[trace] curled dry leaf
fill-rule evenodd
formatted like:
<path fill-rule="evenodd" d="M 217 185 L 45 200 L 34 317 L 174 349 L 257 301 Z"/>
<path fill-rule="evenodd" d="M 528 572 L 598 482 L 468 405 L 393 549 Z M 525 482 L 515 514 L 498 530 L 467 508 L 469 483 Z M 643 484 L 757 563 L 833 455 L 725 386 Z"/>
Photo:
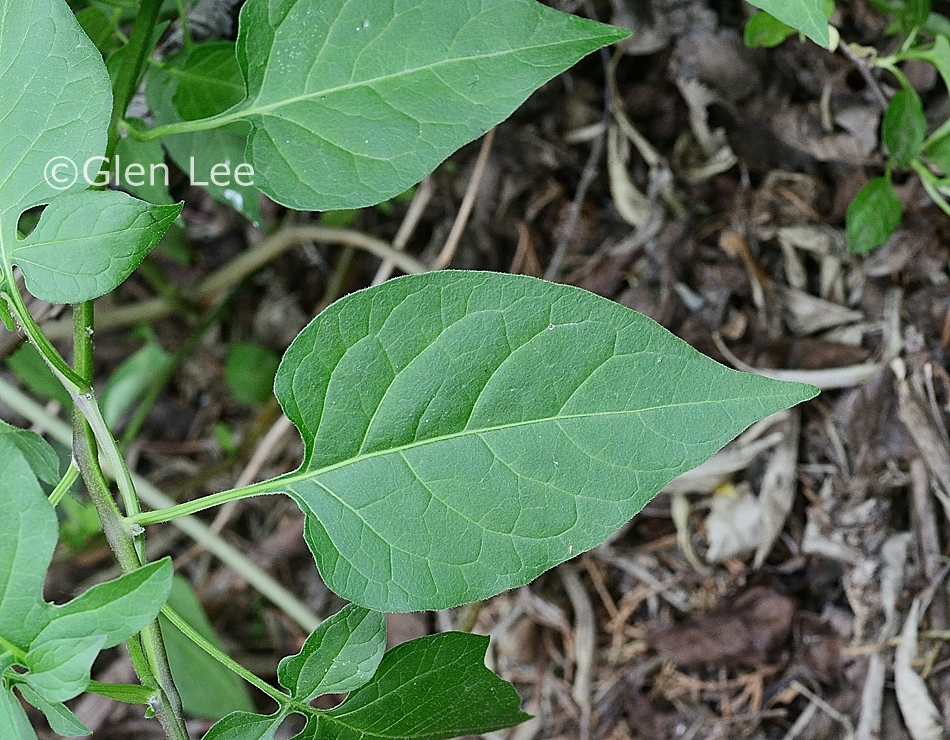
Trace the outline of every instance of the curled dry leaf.
<path fill-rule="evenodd" d="M 683 623 L 652 634 L 647 640 L 648 645 L 666 659 L 682 667 L 699 667 L 707 665 L 728 666 L 772 661 L 790 636 L 796 605 L 795 599 L 763 586 L 756 586 L 748 590 L 710 614 L 700 619 Z"/>

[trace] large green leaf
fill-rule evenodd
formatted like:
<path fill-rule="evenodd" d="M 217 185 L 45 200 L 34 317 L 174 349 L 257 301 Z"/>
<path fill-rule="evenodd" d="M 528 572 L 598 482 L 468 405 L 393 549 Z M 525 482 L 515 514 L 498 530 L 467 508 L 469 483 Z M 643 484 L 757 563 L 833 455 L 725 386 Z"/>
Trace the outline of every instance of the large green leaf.
<path fill-rule="evenodd" d="M 345 0 L 249 0 L 241 10 L 237 55 L 247 86 L 247 99 L 222 117 L 222 122 L 244 118 L 254 124 L 247 150 L 255 171 L 255 184 L 276 201 L 298 209 L 321 210 L 358 207 L 383 201 L 406 190 L 462 145 L 473 140 L 510 115 L 532 91 L 595 49 L 624 37 L 627 32 L 554 11 L 535 0 L 484 0 L 478 3 L 437 0 L 404 0 L 356 3 Z"/>
<path fill-rule="evenodd" d="M 821 46 L 828 46 L 830 42 L 828 27 L 827 16 L 824 11 L 825 0 L 748 0 L 751 4 L 769 13 L 779 20 L 800 31 Z"/>
<path fill-rule="evenodd" d="M 103 154 L 112 105 L 111 87 L 100 54 L 84 33 L 67 5 L 61 0 L 0 0 L 0 126 L 0 236 L 5 244 L 14 237 L 17 217 L 26 208 L 47 202 L 60 192 L 46 181 L 44 171 L 49 161 L 58 156 L 83 166 L 85 160 Z M 68 190 L 81 190 L 88 186 L 79 178 Z"/>
<path fill-rule="evenodd" d="M 284 357 L 275 382 L 276 396 L 303 436 L 306 454 L 299 470 L 270 482 L 269 491 L 290 493 L 307 516 L 306 536 L 327 585 L 350 601 L 382 611 L 442 608 L 479 599 L 528 582 L 544 571 L 598 544 L 636 513 L 672 478 L 704 461 L 755 420 L 815 395 L 814 388 L 732 371 L 703 356 L 646 317 L 585 291 L 521 276 L 449 271 L 401 278 L 346 297 L 319 315 L 296 339 Z"/>
<path fill-rule="evenodd" d="M 0 270 L 11 286 L 14 263 L 22 267 L 30 289 L 49 301 L 78 302 L 107 292 L 123 281 L 160 237 L 175 206 L 153 207 L 118 193 L 73 192 L 86 189 L 99 170 L 112 108 L 111 87 L 100 54 L 83 32 L 69 8 L 62 0 L 0 0 L 0 155 Z M 49 203 L 36 230 L 24 241 L 17 239 L 17 223 L 24 209 Z"/>

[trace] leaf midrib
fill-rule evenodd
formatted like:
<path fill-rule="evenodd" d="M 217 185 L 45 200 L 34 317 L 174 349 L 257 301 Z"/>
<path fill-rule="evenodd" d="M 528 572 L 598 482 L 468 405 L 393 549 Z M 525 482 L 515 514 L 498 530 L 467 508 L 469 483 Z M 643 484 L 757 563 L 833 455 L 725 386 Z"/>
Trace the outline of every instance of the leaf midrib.
<path fill-rule="evenodd" d="M 246 100 L 239 103 L 233 108 L 212 118 L 223 124 L 226 121 L 240 120 L 252 115 L 263 115 L 271 111 L 303 101 L 309 100 L 397 79 L 420 72 L 456 64 L 525 52 L 574 44 L 580 41 L 593 41 L 594 37 L 555 42 L 483 54 L 455 57 L 430 64 L 410 68 L 399 72 L 353 82 L 338 86 L 282 99 L 273 103 L 255 106 L 262 95 L 258 94 L 254 101 Z M 269 65 L 265 69 L 264 76 L 272 69 Z M 313 73 L 313 65 L 308 71 L 308 75 Z"/>
<path fill-rule="evenodd" d="M 312 479 L 337 470 L 375 458 L 407 451 L 467 436 L 478 436 L 507 429 L 545 423 L 552 423 L 574 419 L 617 416 L 627 414 L 638 414 L 669 409 L 715 405 L 751 400 L 747 395 L 731 398 L 660 405 L 628 410 L 582 413 L 548 417 L 495 425 L 476 429 L 466 429 L 373 452 L 360 454 L 321 468 L 303 470 L 306 460 L 297 471 L 272 479 L 266 483 L 283 484 L 292 484 Z M 757 395 L 753 397 L 758 400 L 776 397 L 776 393 L 767 396 Z"/>

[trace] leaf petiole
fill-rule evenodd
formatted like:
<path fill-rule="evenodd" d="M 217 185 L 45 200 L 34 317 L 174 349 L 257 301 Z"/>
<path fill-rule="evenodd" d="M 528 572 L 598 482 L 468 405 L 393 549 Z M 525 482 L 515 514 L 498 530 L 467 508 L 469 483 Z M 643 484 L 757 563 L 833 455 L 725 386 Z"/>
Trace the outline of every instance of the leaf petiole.
<path fill-rule="evenodd" d="M 80 474 L 80 470 L 73 459 L 68 468 L 59 482 L 49 496 L 49 502 L 55 507 L 63 498 Z"/>
<path fill-rule="evenodd" d="M 267 695 L 274 699 L 282 708 L 295 703 L 290 696 L 272 687 L 242 666 L 214 645 L 198 632 L 183 618 L 166 604 L 161 610 L 161 614 L 198 646 L 216 660 Z"/>
<path fill-rule="evenodd" d="M 280 488 L 275 488 L 275 478 L 246 486 L 232 489 L 202 497 L 197 499 L 154 511 L 142 512 L 126 517 L 126 521 L 134 525 L 144 526 L 166 522 L 182 517 L 194 514 L 232 501 L 255 496 L 278 493 Z"/>

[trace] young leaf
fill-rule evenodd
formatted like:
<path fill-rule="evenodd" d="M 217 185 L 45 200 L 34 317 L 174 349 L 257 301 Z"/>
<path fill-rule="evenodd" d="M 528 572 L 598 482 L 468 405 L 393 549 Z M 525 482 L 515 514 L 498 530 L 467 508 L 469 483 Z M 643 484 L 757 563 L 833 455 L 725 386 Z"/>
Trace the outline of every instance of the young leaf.
<path fill-rule="evenodd" d="M 925 140 L 927 124 L 921 99 L 913 89 L 903 88 L 892 97 L 884 116 L 882 126 L 882 139 L 889 154 L 900 167 L 908 167 L 920 151 Z"/>
<path fill-rule="evenodd" d="M 871 180 L 862 188 L 849 206 L 846 213 L 846 229 L 850 251 L 857 254 L 863 254 L 883 244 L 896 229 L 902 216 L 902 205 L 888 177 L 880 177 Z"/>
<path fill-rule="evenodd" d="M 672 478 L 706 460 L 753 421 L 815 395 L 814 388 L 732 371 L 703 356 L 644 316 L 580 289 L 514 275 L 447 271 L 400 278 L 346 297 L 320 314 L 297 338 L 284 356 L 274 384 L 277 399 L 303 436 L 306 456 L 299 470 L 271 481 L 270 491 L 290 493 L 307 516 L 305 536 L 328 586 L 352 602 L 381 611 L 438 609 L 476 600 L 525 584 L 549 568 L 599 544 L 636 513 Z"/>
<path fill-rule="evenodd" d="M 52 202 L 44 211 L 37 226 L 27 238 L 9 248 L 10 261 L 23 271 L 29 291 L 38 298 L 56 303 L 76 303 L 98 297 L 112 290 L 125 280 L 154 246 L 181 211 L 182 205 L 151 205 L 118 191 L 97 192 L 87 191 L 63 195 Z"/>
<path fill-rule="evenodd" d="M 28 685 L 20 682 L 17 686 L 20 693 L 26 701 L 43 713 L 49 723 L 52 730 L 58 734 L 67 737 L 85 736 L 91 734 L 89 729 L 64 705 L 60 702 L 50 703 L 38 694 Z"/>
<path fill-rule="evenodd" d="M 88 188 L 85 176 L 95 177 L 105 144 L 112 104 L 111 89 L 102 58 L 62 0 L 0 0 L 0 118 L 0 270 L 12 286 L 12 265 L 19 264 L 26 277 L 28 287 L 37 296 L 55 302 L 79 302 L 111 290 L 129 274 L 164 231 L 179 206 L 152 207 L 119 193 L 71 192 Z M 22 242 L 15 231 L 20 214 L 29 207 L 49 203 L 36 229 Z"/>
<path fill-rule="evenodd" d="M 275 714 L 267 716 L 241 711 L 231 713 L 214 724 L 202 740 L 273 740 L 276 731 L 287 715 L 287 711 L 279 710 Z"/>
<path fill-rule="evenodd" d="M 350 604 L 326 620 L 309 636 L 298 654 L 281 660 L 278 669 L 278 678 L 281 684 L 290 690 L 296 700 L 307 702 L 325 693 L 343 693 L 359 687 L 371 679 L 382 660 L 386 645 L 386 626 L 384 614 Z"/>
<path fill-rule="evenodd" d="M 519 707 L 520 699 L 513 687 L 486 668 L 484 662 L 489 640 L 487 636 L 448 632 L 406 642 L 388 651 L 372 681 L 351 693 L 341 705 L 324 713 L 313 713 L 299 739 L 368 740 L 377 738 L 439 740 L 487 732 L 515 725 L 529 718 Z"/>
<path fill-rule="evenodd" d="M 828 27 L 827 16 L 824 11 L 824 0 L 749 0 L 751 4 L 769 13 L 777 19 L 802 32 L 820 46 L 827 47 L 830 42 Z"/>
<path fill-rule="evenodd" d="M 458 148 L 473 140 L 510 115 L 532 91 L 597 48 L 627 36 L 627 32 L 554 11 L 535 0 L 488 0 L 478 3 L 419 0 L 403 3 L 355 3 L 344 0 L 250 0 L 242 7 L 236 55 L 246 82 L 247 98 L 223 116 L 222 120 L 246 119 L 254 125 L 247 148 L 258 188 L 282 204 L 304 210 L 333 210 L 374 204 L 399 194 L 418 181 Z"/>
<path fill-rule="evenodd" d="M 766 12 L 762 11 L 753 15 L 746 24 L 744 35 L 744 43 L 751 48 L 772 48 L 778 45 L 795 32 L 795 29 Z"/>
<path fill-rule="evenodd" d="M 64 701 L 81 693 L 88 683 L 92 663 L 101 648 L 111 647 L 139 632 L 154 619 L 167 598 L 171 587 L 172 570 L 170 559 L 164 558 L 107 582 L 98 584 L 67 604 L 48 608 L 49 623 L 32 639 L 25 663 L 30 670 L 24 679 L 48 701 Z"/>

